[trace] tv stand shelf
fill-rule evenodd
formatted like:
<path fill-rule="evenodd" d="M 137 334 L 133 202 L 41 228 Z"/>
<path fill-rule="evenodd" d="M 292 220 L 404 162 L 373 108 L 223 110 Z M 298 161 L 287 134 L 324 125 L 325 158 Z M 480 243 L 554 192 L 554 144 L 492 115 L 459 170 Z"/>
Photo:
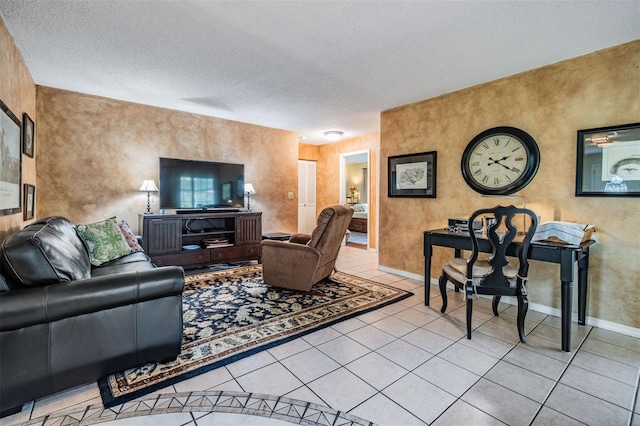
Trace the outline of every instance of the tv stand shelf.
<path fill-rule="evenodd" d="M 262 238 L 261 212 L 195 212 L 191 214 L 166 214 L 139 215 L 139 229 L 142 230 L 143 248 L 156 266 L 179 265 L 186 269 L 204 266 L 211 264 L 247 260 L 261 260 L 260 242 Z M 228 241 L 207 244 L 202 240 L 214 240 L 216 239 Z M 198 246 L 202 248 L 185 250 L 185 246 Z"/>

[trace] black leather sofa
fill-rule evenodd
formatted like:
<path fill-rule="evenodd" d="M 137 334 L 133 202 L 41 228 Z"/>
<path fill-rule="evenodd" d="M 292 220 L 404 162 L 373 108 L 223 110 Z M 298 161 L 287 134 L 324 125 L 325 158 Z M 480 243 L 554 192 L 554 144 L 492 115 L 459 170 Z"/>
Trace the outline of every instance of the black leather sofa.
<path fill-rule="evenodd" d="M 63 217 L 51 217 L 32 224 L 5 239 L 0 250 L 0 389 L 0 417 L 20 411 L 23 403 L 66 389 L 95 381 L 110 374 L 147 363 L 175 359 L 180 352 L 182 337 L 182 293 L 184 285 L 184 273 L 181 267 L 155 267 L 144 252 L 136 252 L 97 267 L 91 267 L 87 250 L 71 222 Z"/>

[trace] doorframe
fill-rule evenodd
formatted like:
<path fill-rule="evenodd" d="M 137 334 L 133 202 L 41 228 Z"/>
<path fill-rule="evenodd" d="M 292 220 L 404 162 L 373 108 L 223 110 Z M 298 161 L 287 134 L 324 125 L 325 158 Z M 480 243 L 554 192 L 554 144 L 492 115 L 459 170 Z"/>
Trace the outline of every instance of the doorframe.
<path fill-rule="evenodd" d="M 358 155 L 366 154 L 368 171 L 367 172 L 367 203 L 369 206 L 369 211 L 370 213 L 371 191 L 371 154 L 369 148 L 364 150 L 354 151 L 340 154 L 339 190 L 340 204 L 346 201 L 346 185 L 344 185 L 346 173 L 346 157 Z M 368 218 L 367 225 L 367 250 L 369 250 L 369 243 L 372 230 L 370 226 L 371 222 Z"/>

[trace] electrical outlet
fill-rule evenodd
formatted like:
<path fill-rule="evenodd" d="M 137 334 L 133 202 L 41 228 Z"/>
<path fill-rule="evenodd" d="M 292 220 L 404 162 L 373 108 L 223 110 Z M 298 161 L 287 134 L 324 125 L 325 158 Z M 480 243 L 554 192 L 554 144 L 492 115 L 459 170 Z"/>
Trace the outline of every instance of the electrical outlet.
<path fill-rule="evenodd" d="M 290 190 L 287 194 L 287 198 L 291 200 L 294 198 L 294 193 L 291 191 Z"/>

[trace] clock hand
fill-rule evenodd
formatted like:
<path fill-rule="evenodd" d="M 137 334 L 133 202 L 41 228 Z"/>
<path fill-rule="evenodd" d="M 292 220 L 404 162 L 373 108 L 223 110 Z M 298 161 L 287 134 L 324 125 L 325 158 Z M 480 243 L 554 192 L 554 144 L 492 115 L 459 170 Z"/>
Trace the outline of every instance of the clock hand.
<path fill-rule="evenodd" d="M 491 157 L 489 157 L 489 161 L 490 160 L 493 162 L 486 164 L 489 166 L 494 164 L 498 164 L 504 166 L 502 167 L 507 167 L 500 163 L 500 162 L 505 160 L 509 158 L 509 156 L 506 156 L 501 159 L 495 160 Z"/>

